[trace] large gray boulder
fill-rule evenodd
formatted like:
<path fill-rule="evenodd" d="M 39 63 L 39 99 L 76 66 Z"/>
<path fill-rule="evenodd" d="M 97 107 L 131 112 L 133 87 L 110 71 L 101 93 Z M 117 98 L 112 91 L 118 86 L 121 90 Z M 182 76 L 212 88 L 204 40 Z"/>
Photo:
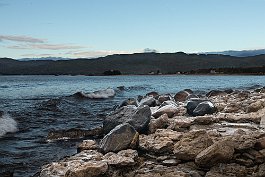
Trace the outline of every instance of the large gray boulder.
<path fill-rule="evenodd" d="M 127 123 L 125 123 L 117 126 L 106 135 L 100 142 L 99 147 L 101 151 L 105 153 L 110 152 L 118 152 L 118 151 L 136 147 L 137 144 L 139 139 L 139 135 L 137 131 L 131 125 Z"/>
<path fill-rule="evenodd" d="M 187 91 L 183 90 L 184 91 L 181 91 L 177 93 L 176 93 L 174 97 L 175 101 L 180 101 L 181 102 L 186 101 L 187 97 L 191 94 Z"/>
<path fill-rule="evenodd" d="M 145 97 L 142 99 L 141 100 L 139 103 L 139 106 L 148 105 L 146 106 L 152 107 L 156 106 L 156 99 L 154 97 L 148 96 L 149 97 Z"/>
<path fill-rule="evenodd" d="M 145 105 L 146 106 L 141 106 L 137 108 L 134 106 L 125 106 L 121 108 L 120 108 L 111 114 L 107 116 L 103 122 L 103 130 L 106 135 L 109 131 L 110 131 L 115 127 L 120 124 L 124 123 L 128 123 L 134 127 L 138 132 L 142 132 L 147 131 L 149 122 L 150 122 L 151 116 L 151 112 L 150 107 Z"/>

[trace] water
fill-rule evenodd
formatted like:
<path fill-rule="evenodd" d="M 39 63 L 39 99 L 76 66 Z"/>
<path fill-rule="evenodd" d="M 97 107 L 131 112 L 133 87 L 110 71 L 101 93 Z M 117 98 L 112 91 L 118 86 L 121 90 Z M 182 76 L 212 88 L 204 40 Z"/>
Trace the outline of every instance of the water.
<path fill-rule="evenodd" d="M 0 119 L 0 173 L 4 171 L 14 171 L 14 176 L 32 176 L 42 165 L 76 153 L 76 145 L 82 140 L 64 140 L 48 142 L 46 140 L 48 133 L 53 130 L 59 130 L 75 128 L 87 130 L 96 127 L 101 126 L 103 116 L 109 112 L 117 105 L 127 98 L 145 94 L 151 91 L 157 91 L 160 93 L 175 93 L 183 89 L 189 88 L 199 93 L 204 93 L 214 89 L 252 89 L 258 87 L 264 86 L 265 80 L 265 76 L 194 76 L 174 75 L 170 76 L 88 76 L 0 76 L 0 111 L 4 111 L 5 115 Z M 116 90 L 116 95 L 114 98 L 102 100 L 79 100 L 67 97 L 79 91 L 90 92 L 107 88 L 112 88 Z M 56 109 L 46 101 L 51 100 L 56 103 Z M 117 88 L 119 86 L 125 86 L 125 90 L 120 92 Z"/>

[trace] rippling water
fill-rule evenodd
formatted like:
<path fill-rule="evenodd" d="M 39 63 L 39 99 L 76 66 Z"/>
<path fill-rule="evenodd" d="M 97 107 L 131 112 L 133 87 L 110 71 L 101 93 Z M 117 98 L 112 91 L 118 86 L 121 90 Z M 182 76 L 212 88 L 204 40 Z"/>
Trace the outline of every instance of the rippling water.
<path fill-rule="evenodd" d="M 76 153 L 76 145 L 80 140 L 63 140 L 50 142 L 44 141 L 49 131 L 75 128 L 82 129 L 90 129 L 101 125 L 102 116 L 112 110 L 114 106 L 120 104 L 123 100 L 127 98 L 145 94 L 151 91 L 157 91 L 161 93 L 175 93 L 183 89 L 189 88 L 199 93 L 207 92 L 213 89 L 225 89 L 229 88 L 236 89 L 252 89 L 258 87 L 265 86 L 265 76 L 190 76 L 176 75 L 174 76 L 110 76 L 106 77 L 102 76 L 37 76 L 0 76 L 0 110 L 5 112 L 5 118 L 2 117 L 0 121 L 0 136 L 0 155 L 0 173 L 4 171 L 14 171 L 14 176 L 29 176 L 35 173 L 41 165 L 57 160 L 65 156 Z M 103 100 L 81 100 L 71 99 L 67 97 L 79 91 L 90 92 L 107 88 L 111 88 L 115 89 L 117 94 L 114 98 Z M 54 99 L 58 104 L 58 110 L 49 109 L 43 109 L 43 105 L 50 99 Z M 120 92 L 117 88 L 119 86 L 125 86 L 125 90 Z M 2 133 L 11 130 L 13 130 L 6 134 Z M 17 129 L 16 133 L 11 133 L 16 130 Z"/>

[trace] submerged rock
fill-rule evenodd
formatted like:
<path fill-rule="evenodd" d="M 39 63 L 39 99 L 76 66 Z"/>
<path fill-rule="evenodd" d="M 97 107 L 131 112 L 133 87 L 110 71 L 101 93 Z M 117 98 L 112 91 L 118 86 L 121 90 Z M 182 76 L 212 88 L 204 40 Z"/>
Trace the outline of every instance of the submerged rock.
<path fill-rule="evenodd" d="M 139 135 L 137 131 L 131 125 L 127 123 L 125 123 L 117 126 L 106 135 L 101 141 L 99 147 L 104 153 L 111 152 L 116 152 L 129 148 L 133 148 L 137 146 Z"/>
<path fill-rule="evenodd" d="M 47 140 L 52 140 L 69 139 L 77 139 L 85 137 L 93 137 L 102 136 L 103 132 L 103 130 L 100 126 L 99 128 L 97 128 L 89 130 L 78 129 L 74 128 L 67 130 L 59 130 L 51 131 L 48 133 Z"/>

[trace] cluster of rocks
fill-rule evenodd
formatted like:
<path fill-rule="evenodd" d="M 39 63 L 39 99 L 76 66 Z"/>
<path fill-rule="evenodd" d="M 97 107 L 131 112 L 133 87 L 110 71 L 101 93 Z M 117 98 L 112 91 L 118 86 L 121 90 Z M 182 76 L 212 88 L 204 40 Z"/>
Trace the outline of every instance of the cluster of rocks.
<path fill-rule="evenodd" d="M 203 96 L 194 94 L 191 90 L 187 89 L 179 92 L 173 96 L 169 94 L 161 95 L 156 92 L 149 93 L 145 96 L 126 100 L 120 105 L 118 109 L 108 115 L 105 119 L 103 125 L 103 133 L 106 135 L 99 141 L 89 140 L 85 140 L 79 145 L 77 154 L 57 162 L 51 163 L 42 167 L 39 176 L 44 177 L 56 176 L 79 177 L 97 176 L 142 177 L 176 176 L 177 177 L 225 177 L 229 176 L 242 177 L 252 176 L 257 177 L 265 176 L 265 90 L 261 89 L 253 91 L 214 90 Z"/>

